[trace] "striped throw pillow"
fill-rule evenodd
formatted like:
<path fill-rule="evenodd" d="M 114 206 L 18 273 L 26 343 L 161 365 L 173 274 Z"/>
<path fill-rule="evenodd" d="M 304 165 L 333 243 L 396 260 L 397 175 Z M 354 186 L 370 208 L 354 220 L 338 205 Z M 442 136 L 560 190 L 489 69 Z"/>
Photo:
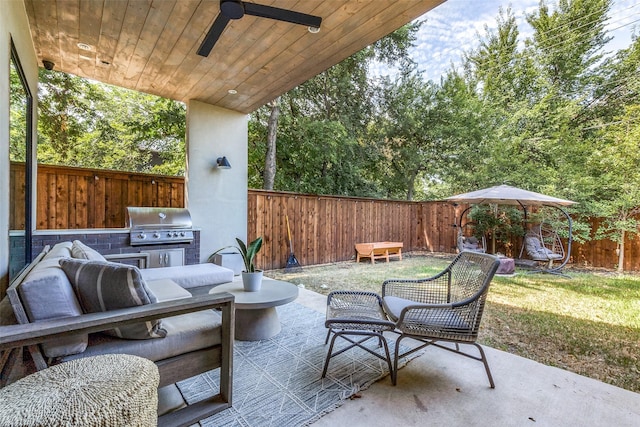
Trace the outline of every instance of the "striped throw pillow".
<path fill-rule="evenodd" d="M 101 261 L 91 261 L 67 258 L 59 260 L 61 267 L 71 282 L 84 313 L 102 312 L 117 309 L 139 306 L 157 302 L 156 298 L 148 288 L 137 267 L 128 265 Z M 121 326 L 112 330 L 103 332 L 117 337 L 129 339 L 140 339 L 161 338 L 165 337 L 167 333 L 159 320 Z"/>

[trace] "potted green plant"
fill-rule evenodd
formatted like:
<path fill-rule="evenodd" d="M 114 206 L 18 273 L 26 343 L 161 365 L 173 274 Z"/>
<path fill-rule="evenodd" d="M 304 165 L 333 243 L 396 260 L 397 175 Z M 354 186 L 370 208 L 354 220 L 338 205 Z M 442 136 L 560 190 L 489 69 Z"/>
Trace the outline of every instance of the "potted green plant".
<path fill-rule="evenodd" d="M 245 269 L 242 273 L 243 286 L 245 291 L 252 292 L 259 291 L 262 283 L 263 271 L 255 268 L 254 260 L 256 255 L 262 247 L 263 240 L 261 236 L 246 245 L 241 239 L 236 238 L 237 246 L 227 246 L 218 250 L 211 255 L 209 259 L 211 260 L 213 256 L 225 249 L 234 248 L 239 252 L 242 257 L 244 263 Z"/>

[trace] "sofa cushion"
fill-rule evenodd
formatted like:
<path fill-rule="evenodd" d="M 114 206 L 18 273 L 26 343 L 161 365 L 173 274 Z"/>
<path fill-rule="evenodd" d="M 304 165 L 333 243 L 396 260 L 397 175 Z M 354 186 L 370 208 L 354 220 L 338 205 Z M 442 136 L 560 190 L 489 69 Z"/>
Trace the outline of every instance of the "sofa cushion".
<path fill-rule="evenodd" d="M 70 254 L 70 241 L 68 246 L 54 247 L 28 274 L 18 288 L 20 299 L 30 322 L 34 322 L 63 317 L 80 316 L 83 312 L 69 281 L 59 265 L 59 257 L 49 255 L 56 249 L 58 256 L 66 251 Z M 43 351 L 46 357 L 56 357 L 83 352 L 87 345 L 87 334 L 81 334 L 61 338 L 41 345 Z"/>
<path fill-rule="evenodd" d="M 161 302 L 179 299 L 188 298 L 192 296 L 191 293 L 186 290 L 170 279 L 162 279 L 158 280 L 145 281 L 149 290 L 156 298 L 157 302 Z"/>
<path fill-rule="evenodd" d="M 171 279 L 185 289 L 202 286 L 211 285 L 215 285 L 234 281 L 234 274 L 233 270 L 210 263 L 203 264 L 198 264 L 181 266 L 145 269 L 141 270 L 141 274 L 146 281 L 156 280 L 166 278 Z"/>
<path fill-rule="evenodd" d="M 79 259 L 84 259 L 96 261 L 106 261 L 105 257 L 95 250 L 86 245 L 77 239 L 72 242 L 71 253 L 72 257 Z"/>
<path fill-rule="evenodd" d="M 469 323 L 451 308 L 437 308 L 409 311 L 404 319 L 404 325 L 412 325 L 424 329 L 431 329 L 438 332 L 443 329 L 451 331 L 460 330 L 467 330 L 469 327 Z M 403 310 L 407 307 L 421 305 L 420 303 L 402 298 L 391 296 L 385 296 L 383 299 L 384 310 L 392 321 L 398 321 Z M 401 330 L 403 325 L 398 325 Z"/>
<path fill-rule="evenodd" d="M 71 253 L 72 243 L 73 242 L 65 241 L 56 244 L 47 252 L 43 259 L 51 259 L 53 258 L 58 259 L 64 257 L 68 258 L 72 257 Z"/>
<path fill-rule="evenodd" d="M 71 355 L 60 359 L 60 361 L 72 360 L 77 358 L 112 353 L 121 353 L 134 355 L 157 361 L 218 345 L 221 343 L 221 331 L 222 321 L 220 315 L 213 310 L 206 310 L 163 319 L 163 326 L 167 332 L 166 337 L 160 340 L 123 340 L 100 333 L 90 335 L 89 344 L 86 351 L 81 355 Z"/>
<path fill-rule="evenodd" d="M 92 261 L 73 259 L 61 259 L 60 264 L 73 286 L 83 309 L 85 313 L 102 312 L 117 309 L 139 306 L 157 302 L 156 298 L 149 290 L 137 267 L 122 264 L 98 261 Z M 105 332 L 121 338 L 136 339 L 162 338 L 167 335 L 162 326 L 161 320 L 157 320 L 122 326 Z"/>

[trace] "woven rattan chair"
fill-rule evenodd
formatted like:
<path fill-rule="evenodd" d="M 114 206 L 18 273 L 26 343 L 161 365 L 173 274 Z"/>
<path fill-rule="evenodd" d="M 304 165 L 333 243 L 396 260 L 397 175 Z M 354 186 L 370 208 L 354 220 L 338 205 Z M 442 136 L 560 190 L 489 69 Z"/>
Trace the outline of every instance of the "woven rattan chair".
<path fill-rule="evenodd" d="M 444 271 L 430 278 L 413 280 L 407 279 L 391 279 L 384 282 L 382 287 L 383 307 L 389 318 L 396 322 L 397 331 L 400 335 L 396 342 L 392 381 L 396 384 L 398 359 L 430 345 L 445 349 L 483 362 L 491 387 L 495 387 L 484 351 L 476 341 L 489 285 L 499 265 L 499 259 L 492 255 L 464 251 L 458 255 Z M 401 354 L 399 352 L 401 341 L 405 338 L 412 338 L 422 342 L 422 344 Z M 479 356 L 461 351 L 459 344 L 471 344 L 479 349 Z M 438 344 L 439 341 L 455 343 L 455 347 Z"/>

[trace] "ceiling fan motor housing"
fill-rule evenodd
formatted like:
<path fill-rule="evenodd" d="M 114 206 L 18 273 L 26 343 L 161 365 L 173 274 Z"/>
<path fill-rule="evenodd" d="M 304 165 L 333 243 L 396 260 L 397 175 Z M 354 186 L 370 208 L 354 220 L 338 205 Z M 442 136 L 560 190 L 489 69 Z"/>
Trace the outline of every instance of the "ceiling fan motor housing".
<path fill-rule="evenodd" d="M 245 13 L 244 7 L 241 1 L 233 0 L 222 0 L 220 4 L 220 8 L 222 15 L 223 15 L 230 19 L 239 19 L 243 17 Z"/>

